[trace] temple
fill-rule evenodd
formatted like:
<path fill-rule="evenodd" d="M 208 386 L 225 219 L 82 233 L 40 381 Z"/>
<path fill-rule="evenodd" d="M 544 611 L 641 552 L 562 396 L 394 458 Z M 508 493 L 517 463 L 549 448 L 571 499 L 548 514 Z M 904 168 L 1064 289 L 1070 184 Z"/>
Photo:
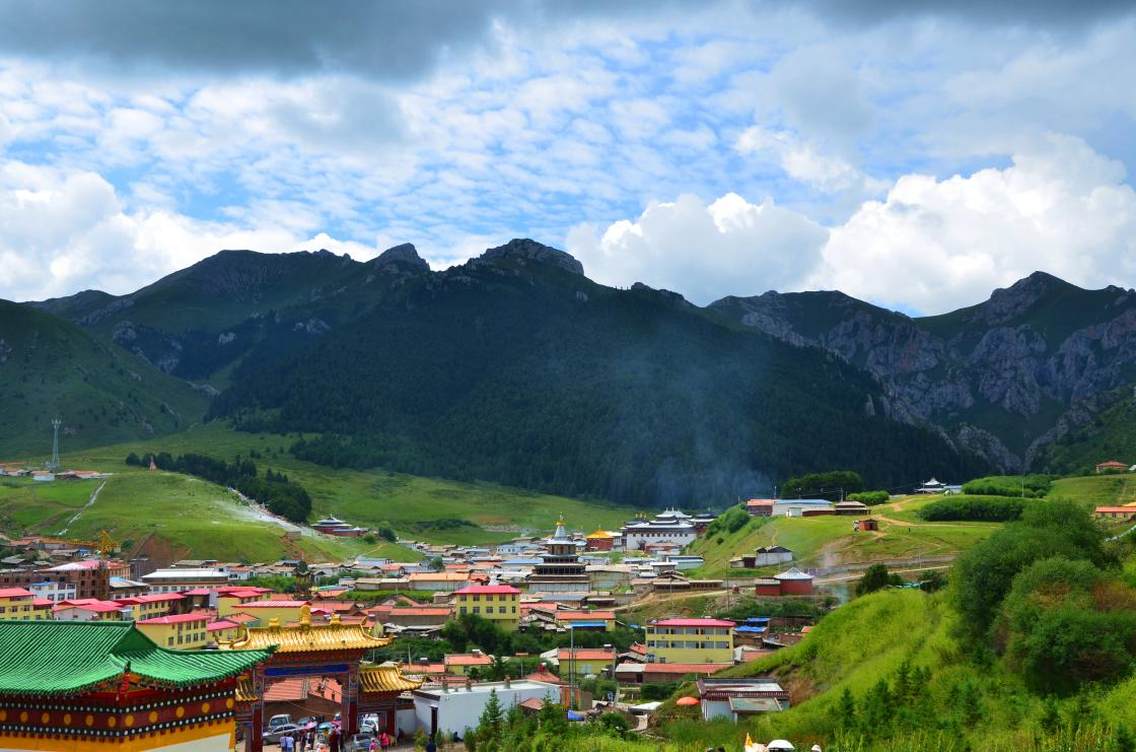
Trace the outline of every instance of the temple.
<path fill-rule="evenodd" d="M 558 522 L 552 537 L 545 541 L 547 553 L 542 556 L 542 562 L 534 566 L 532 574 L 527 579 L 529 592 L 542 593 L 586 593 L 590 588 L 589 579 L 586 572 L 586 565 L 579 561 L 578 548 L 576 542 L 568 535 L 563 517 Z"/>
<path fill-rule="evenodd" d="M 239 677 L 270 658 L 271 649 L 232 651 L 175 651 L 159 647 L 128 622 L 0 621 L 0 750 L 48 750 L 59 752 L 164 750 L 170 752 L 227 752 L 235 747 L 236 693 Z"/>
<path fill-rule="evenodd" d="M 221 644 L 222 652 L 254 650 L 271 651 L 271 658 L 260 664 L 242 679 L 238 695 L 237 721 L 246 725 L 247 752 L 262 751 L 261 733 L 265 719 L 264 692 L 273 682 L 300 677 L 319 678 L 336 684 L 339 689 L 341 726 L 344 736 L 356 734 L 361 714 L 374 713 L 380 716 L 380 727 L 395 735 L 400 693 L 420 688 L 423 682 L 403 676 L 398 667 L 392 664 L 375 665 L 362 660 L 368 651 L 388 645 L 392 638 L 376 637 L 362 624 L 342 624 L 336 615 L 328 624 L 311 624 L 310 609 L 306 605 L 301 611 L 299 624 L 282 625 L 273 619 L 267 627 L 248 628 L 234 641 Z"/>

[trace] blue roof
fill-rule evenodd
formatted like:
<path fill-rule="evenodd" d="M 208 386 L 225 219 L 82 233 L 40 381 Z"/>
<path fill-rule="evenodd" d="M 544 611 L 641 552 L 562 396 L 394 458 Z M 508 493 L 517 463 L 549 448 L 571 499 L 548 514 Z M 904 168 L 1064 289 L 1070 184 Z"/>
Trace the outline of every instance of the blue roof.
<path fill-rule="evenodd" d="M 568 628 L 595 627 L 606 627 L 605 621 L 599 620 L 597 621 L 577 621 L 570 624 Z"/>
<path fill-rule="evenodd" d="M 767 631 L 767 627 L 761 626 L 737 626 L 734 631 L 741 633 L 763 633 Z"/>

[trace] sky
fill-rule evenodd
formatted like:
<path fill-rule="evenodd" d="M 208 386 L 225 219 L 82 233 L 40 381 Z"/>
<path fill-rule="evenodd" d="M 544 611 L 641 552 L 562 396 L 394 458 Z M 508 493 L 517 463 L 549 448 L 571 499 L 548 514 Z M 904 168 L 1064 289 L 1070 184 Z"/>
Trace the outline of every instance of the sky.
<path fill-rule="evenodd" d="M 833 289 L 911 314 L 933 314 L 972 304 L 1039 268 L 1086 287 L 1136 285 L 1136 10 L 1131 2 L 820 0 L 602 2 L 598 0 L 438 0 L 314 3 L 280 0 L 175 3 L 0 0 L 0 299 L 36 300 L 94 288 L 122 295 L 225 248 L 276 252 L 324 248 L 362 260 L 407 241 L 435 268 L 446 268 L 515 237 L 529 237 L 575 254 L 591 279 L 618 287 L 642 283 L 679 292 L 695 303 L 778 290 Z"/>

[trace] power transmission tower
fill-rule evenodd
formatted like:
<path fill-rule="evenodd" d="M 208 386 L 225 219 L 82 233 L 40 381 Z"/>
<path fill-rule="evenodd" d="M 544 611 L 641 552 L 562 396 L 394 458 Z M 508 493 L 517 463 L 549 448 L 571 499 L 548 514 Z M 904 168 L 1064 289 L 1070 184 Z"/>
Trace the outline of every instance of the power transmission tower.
<path fill-rule="evenodd" d="M 53 441 L 52 458 L 47 468 L 53 471 L 57 470 L 59 466 L 59 432 L 61 425 L 61 418 L 56 418 L 51 421 L 53 429 Z"/>

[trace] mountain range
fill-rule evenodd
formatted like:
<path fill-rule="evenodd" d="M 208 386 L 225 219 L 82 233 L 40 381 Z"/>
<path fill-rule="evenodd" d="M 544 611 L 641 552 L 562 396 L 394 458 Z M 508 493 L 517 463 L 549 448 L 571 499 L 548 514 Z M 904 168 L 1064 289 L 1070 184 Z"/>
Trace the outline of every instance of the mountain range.
<path fill-rule="evenodd" d="M 201 415 L 232 420 L 238 427 L 298 433 L 295 454 L 332 465 L 375 466 L 454 478 L 491 480 L 560 493 L 640 503 L 721 503 L 738 495 L 764 493 L 792 473 L 845 467 L 860 470 L 873 486 L 901 488 L 933 474 L 955 479 L 990 470 L 1044 469 L 1060 442 L 1087 440 L 1136 382 L 1136 292 L 1115 287 L 1087 291 L 1039 271 L 972 307 L 933 317 L 908 317 L 835 292 L 769 293 L 696 307 L 676 293 L 636 285 L 624 290 L 596 284 L 571 255 L 530 240 L 514 240 L 460 266 L 433 272 L 410 245 L 398 246 L 365 263 L 327 252 L 276 254 L 226 250 L 126 296 L 87 291 L 68 297 L 0 308 L 0 338 L 17 313 L 41 317 L 22 326 L 54 327 L 87 348 L 109 348 L 152 386 L 145 390 L 177 415 L 177 423 L 156 421 L 142 409 L 131 424 L 136 431 L 172 430 Z M 0 340 L 0 367 L 27 357 L 9 337 Z M 24 424 L 0 428 L 0 447 L 9 446 L 28 429 Z M 102 432 L 84 428 L 72 440 L 97 443 Z M 87 358 L 84 367 L 98 373 L 101 358 Z"/>

